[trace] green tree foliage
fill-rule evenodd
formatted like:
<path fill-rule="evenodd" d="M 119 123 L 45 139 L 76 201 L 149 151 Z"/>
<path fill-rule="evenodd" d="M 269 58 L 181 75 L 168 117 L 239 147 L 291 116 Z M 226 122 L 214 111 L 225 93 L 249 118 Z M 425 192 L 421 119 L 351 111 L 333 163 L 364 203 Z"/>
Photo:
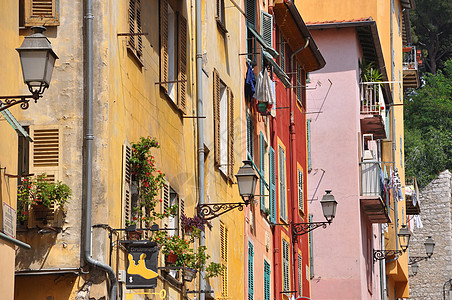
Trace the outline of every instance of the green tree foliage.
<path fill-rule="evenodd" d="M 405 153 L 406 173 L 408 177 L 414 176 L 417 177 L 420 186 L 424 186 L 437 176 L 438 173 L 446 169 L 452 169 L 452 59 L 445 62 L 443 71 L 439 70 L 436 74 L 430 74 L 426 73 L 423 78 L 424 83 L 422 87 L 406 95 L 406 104 L 404 112 L 405 116 Z"/>
<path fill-rule="evenodd" d="M 410 12 L 410 19 L 413 32 L 413 40 L 414 44 L 419 45 L 424 51 L 424 62 L 427 72 L 435 74 L 438 69 L 443 69 L 445 61 L 452 57 L 452 1 L 448 0 L 415 0 L 416 8 Z"/>

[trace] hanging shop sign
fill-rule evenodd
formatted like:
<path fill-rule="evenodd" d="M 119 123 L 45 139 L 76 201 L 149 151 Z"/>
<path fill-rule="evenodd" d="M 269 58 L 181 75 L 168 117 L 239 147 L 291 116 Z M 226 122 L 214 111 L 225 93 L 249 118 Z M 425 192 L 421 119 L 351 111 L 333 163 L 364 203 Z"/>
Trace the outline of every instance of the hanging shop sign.
<path fill-rule="evenodd" d="M 127 241 L 126 246 L 128 250 L 127 258 L 126 281 L 126 289 L 152 289 L 157 286 L 158 254 L 159 250 L 157 244 L 154 242 L 142 240 L 144 241 Z"/>

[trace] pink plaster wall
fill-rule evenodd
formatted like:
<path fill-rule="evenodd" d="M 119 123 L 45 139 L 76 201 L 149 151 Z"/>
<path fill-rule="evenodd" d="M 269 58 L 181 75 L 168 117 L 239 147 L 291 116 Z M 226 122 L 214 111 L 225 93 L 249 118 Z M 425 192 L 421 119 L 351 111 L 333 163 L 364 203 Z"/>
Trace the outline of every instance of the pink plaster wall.
<path fill-rule="evenodd" d="M 336 218 L 328 228 L 315 230 L 313 234 L 314 254 L 314 277 L 311 282 L 312 292 L 312 299 L 320 300 L 325 299 L 375 299 L 379 297 L 379 292 L 376 287 L 378 282 L 374 282 L 371 292 L 368 291 L 366 268 L 366 224 L 362 221 L 359 198 L 359 133 L 360 129 L 359 116 L 359 69 L 358 60 L 361 56 L 360 46 L 354 28 L 341 29 L 317 30 L 310 31 L 327 63 L 322 70 L 310 74 L 311 86 L 321 83 L 316 89 L 309 90 L 307 95 L 308 111 L 322 111 L 322 113 L 307 115 L 311 121 L 311 138 L 312 170 L 308 177 L 308 200 L 314 199 L 310 204 L 310 213 L 314 214 L 313 221 L 324 221 L 320 201 L 325 190 L 330 189 L 338 202 Z M 313 195 L 324 169 L 325 173 L 319 186 L 317 193 Z"/>

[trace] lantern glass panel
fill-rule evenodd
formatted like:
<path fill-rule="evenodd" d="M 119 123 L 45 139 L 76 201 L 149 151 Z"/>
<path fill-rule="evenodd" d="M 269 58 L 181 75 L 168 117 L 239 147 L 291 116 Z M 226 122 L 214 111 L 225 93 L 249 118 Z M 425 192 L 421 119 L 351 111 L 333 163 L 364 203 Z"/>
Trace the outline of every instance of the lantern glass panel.
<path fill-rule="evenodd" d="M 38 50 L 28 51 L 24 50 L 19 52 L 21 61 L 24 82 L 30 86 L 35 87 L 41 86 L 41 83 L 47 79 L 45 75 L 47 64 L 48 50 Z M 48 80 L 47 84 L 51 83 Z M 51 70 L 50 75 L 51 77 Z"/>

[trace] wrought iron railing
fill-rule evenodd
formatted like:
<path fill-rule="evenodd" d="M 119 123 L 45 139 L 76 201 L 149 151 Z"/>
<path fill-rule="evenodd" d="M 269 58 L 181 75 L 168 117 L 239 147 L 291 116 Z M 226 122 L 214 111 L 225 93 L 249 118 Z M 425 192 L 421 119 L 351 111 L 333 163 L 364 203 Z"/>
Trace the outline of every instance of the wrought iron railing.
<path fill-rule="evenodd" d="M 412 46 L 404 48 L 403 49 L 403 69 L 406 70 L 418 70 L 418 63 L 416 47 Z"/>

